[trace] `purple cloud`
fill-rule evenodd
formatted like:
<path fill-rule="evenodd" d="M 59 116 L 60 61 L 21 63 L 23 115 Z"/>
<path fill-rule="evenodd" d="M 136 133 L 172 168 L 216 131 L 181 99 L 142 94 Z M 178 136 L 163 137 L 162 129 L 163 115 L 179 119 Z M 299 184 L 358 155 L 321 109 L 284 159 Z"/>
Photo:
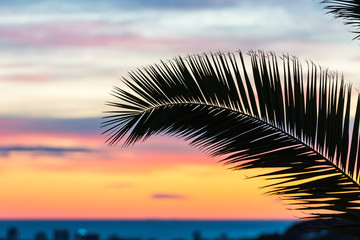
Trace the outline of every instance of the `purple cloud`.
<path fill-rule="evenodd" d="M 38 133 L 36 134 L 45 133 L 66 133 L 86 135 L 99 135 L 102 131 L 100 128 L 102 119 L 98 118 L 86 118 L 70 119 L 38 118 L 28 118 L 30 119 L 22 118 L 0 118 L 0 125 L 3 130 L 3 133 L 11 134 L 12 135 L 22 133 Z"/>
<path fill-rule="evenodd" d="M 184 199 L 187 197 L 184 195 L 177 194 L 161 193 L 156 193 L 151 196 L 152 199 L 175 199 L 173 200 L 180 199 Z"/>
<path fill-rule="evenodd" d="M 44 155 L 49 155 L 62 156 L 69 153 L 74 153 L 79 152 L 86 153 L 91 152 L 93 151 L 87 148 L 80 148 L 82 147 L 76 148 L 69 148 L 59 147 L 39 146 L 8 146 L 6 147 L 0 147 L 0 156 L 7 156 L 11 153 L 16 152 L 26 152 Z"/>

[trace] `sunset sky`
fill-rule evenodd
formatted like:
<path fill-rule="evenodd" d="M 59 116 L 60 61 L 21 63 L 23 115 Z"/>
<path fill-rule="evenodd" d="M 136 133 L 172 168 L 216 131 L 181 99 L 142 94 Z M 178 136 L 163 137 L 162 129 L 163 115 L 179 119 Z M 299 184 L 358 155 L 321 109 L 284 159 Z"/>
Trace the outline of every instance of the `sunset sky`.
<path fill-rule="evenodd" d="M 258 179 L 245 180 L 246 176 L 254 175 L 259 172 L 237 172 L 229 170 L 215 159 L 209 157 L 190 147 L 184 141 L 164 136 L 157 136 L 129 148 L 107 146 L 100 127 L 104 111 L 109 110 L 104 102 L 113 100 L 110 93 L 113 86 L 121 86 L 121 78 L 126 76 L 129 71 L 178 56 L 194 53 L 241 50 L 245 52 L 255 49 L 271 50 L 279 54 L 288 53 L 343 73 L 346 80 L 356 87 L 360 87 L 360 47 L 349 28 L 325 13 L 318 1 L 306 0 L 108 0 L 86 1 L 82 0 L 1 0 L 0 5 L 0 187 L 0 219 L 17 218 L 73 218 L 130 219 L 295 219 L 301 212 L 291 211 L 277 198 L 263 195 L 264 180 Z"/>

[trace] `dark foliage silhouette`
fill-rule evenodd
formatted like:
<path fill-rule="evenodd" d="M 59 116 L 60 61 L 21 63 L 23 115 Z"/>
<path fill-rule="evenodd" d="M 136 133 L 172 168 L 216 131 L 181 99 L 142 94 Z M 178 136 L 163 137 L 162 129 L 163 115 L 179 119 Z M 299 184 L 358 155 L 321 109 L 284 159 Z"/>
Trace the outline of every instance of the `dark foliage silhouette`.
<path fill-rule="evenodd" d="M 193 55 L 184 58 L 178 57 L 171 61 L 153 65 L 129 73 L 129 79 L 123 79 L 124 88 L 115 87 L 112 95 L 118 100 L 107 104 L 115 109 L 108 112 L 103 123 L 110 145 L 114 145 L 125 139 L 122 143 L 126 147 L 156 134 L 164 134 L 184 139 L 191 145 L 212 156 L 222 156 L 225 164 L 236 170 L 260 168 L 267 169 L 267 173 L 255 177 L 262 177 L 271 181 L 266 187 L 267 193 L 278 195 L 295 209 L 305 211 L 310 219 L 337 218 L 342 220 L 340 224 L 326 227 L 334 230 L 360 236 L 360 160 L 359 155 L 360 95 L 352 90 L 351 84 L 345 83 L 342 76 L 309 62 L 302 63 L 295 57 L 284 55 L 277 57 L 273 52 L 251 51 L 244 57 L 242 52 Z M 347 7 L 352 5 L 357 10 L 358 1 L 323 1 L 330 13 L 348 19 L 349 24 L 358 24 L 353 18 L 360 16 L 351 14 Z M 351 101 L 354 93 L 356 100 L 353 107 Z M 355 109 L 353 117 L 351 109 Z"/>
<path fill-rule="evenodd" d="M 336 17 L 334 18 L 339 18 L 344 20 L 345 24 L 353 26 L 355 28 L 354 33 L 358 35 L 353 39 L 359 39 L 360 37 L 360 1 L 358 0 L 323 0 L 322 3 L 328 11 L 328 13 L 332 14 Z"/>

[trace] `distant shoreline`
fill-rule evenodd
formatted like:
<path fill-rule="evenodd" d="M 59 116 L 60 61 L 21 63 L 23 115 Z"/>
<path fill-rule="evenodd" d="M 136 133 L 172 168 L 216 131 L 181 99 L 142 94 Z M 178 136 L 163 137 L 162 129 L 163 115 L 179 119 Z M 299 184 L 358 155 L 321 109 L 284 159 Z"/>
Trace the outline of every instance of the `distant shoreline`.
<path fill-rule="evenodd" d="M 180 219 L 173 220 L 153 219 L 141 220 L 137 219 L 127 220 L 109 220 L 89 219 L 81 220 L 71 219 L 67 220 L 49 219 L 21 220 L 13 219 L 6 220 L 2 219 L 0 222 L 0 236 L 4 236 L 8 227 L 16 227 L 19 233 L 20 239 L 33 239 L 35 234 L 41 232 L 48 236 L 50 240 L 54 230 L 61 229 L 67 229 L 72 237 L 78 229 L 85 229 L 90 233 L 98 233 L 102 240 L 106 240 L 109 236 L 116 235 L 127 238 L 134 237 L 145 239 L 151 238 L 158 240 L 185 239 L 190 240 L 195 231 L 199 231 L 205 239 L 213 239 L 225 234 L 232 238 L 256 237 L 264 233 L 282 233 L 290 226 L 297 222 L 293 220 L 178 220 Z"/>
<path fill-rule="evenodd" d="M 171 218 L 167 219 L 159 218 L 133 218 L 135 219 L 129 218 L 130 219 L 124 218 L 0 218 L 0 221 L 198 221 L 203 222 L 201 221 L 208 222 L 230 222 L 237 221 L 235 222 L 248 221 L 248 222 L 255 221 L 253 222 L 260 221 L 292 221 L 296 222 L 301 220 L 295 219 L 199 219 L 185 219 Z"/>

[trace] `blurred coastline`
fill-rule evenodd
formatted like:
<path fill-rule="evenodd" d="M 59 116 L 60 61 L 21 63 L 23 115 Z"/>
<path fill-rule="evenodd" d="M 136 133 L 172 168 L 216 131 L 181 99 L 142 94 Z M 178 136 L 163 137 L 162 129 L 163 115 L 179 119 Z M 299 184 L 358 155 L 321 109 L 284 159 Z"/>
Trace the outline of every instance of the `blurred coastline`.
<path fill-rule="evenodd" d="M 269 234 L 278 233 L 282 233 L 295 222 L 290 220 L 272 221 L 267 220 L 257 221 L 253 220 L 249 221 L 242 220 L 208 221 L 178 220 L 0 220 L 0 240 L 125 240 L 129 239 L 138 240 L 166 240 L 181 239 L 185 240 L 218 239 L 234 239 L 253 238 L 265 233 Z"/>
<path fill-rule="evenodd" d="M 297 221 L 210 221 L 158 220 L 60 220 L 0 220 L 0 240 L 339 240 L 356 240 L 357 238 L 339 233 L 321 229 L 321 228 L 344 223 L 334 219 L 327 220 Z"/>

